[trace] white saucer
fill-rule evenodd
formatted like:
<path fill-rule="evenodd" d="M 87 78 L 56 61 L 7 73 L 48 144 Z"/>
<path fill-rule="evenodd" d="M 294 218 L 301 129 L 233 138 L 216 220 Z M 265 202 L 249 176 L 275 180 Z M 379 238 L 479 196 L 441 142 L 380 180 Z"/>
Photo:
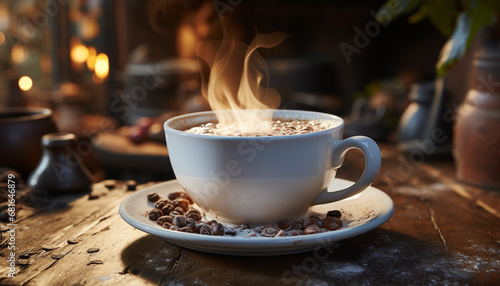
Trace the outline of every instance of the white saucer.
<path fill-rule="evenodd" d="M 392 215 L 394 208 L 394 203 L 388 195 L 372 186 L 361 193 L 353 197 L 333 203 L 315 206 L 310 209 L 311 212 L 325 214 L 331 210 L 338 210 L 342 211 L 343 228 L 339 230 L 310 235 L 268 238 L 260 237 L 246 238 L 242 237 L 214 236 L 204 235 L 168 230 L 160 226 L 156 222 L 149 220 L 146 213 L 154 207 L 152 203 L 147 201 L 147 193 L 156 192 L 162 197 L 166 197 L 169 193 L 183 190 L 176 180 L 173 180 L 145 188 L 132 194 L 121 203 L 119 210 L 121 217 L 132 226 L 148 233 L 161 237 L 174 244 L 191 249 L 206 252 L 219 254 L 251 256 L 282 255 L 309 251 L 348 238 L 359 235 L 374 229 L 386 222 Z M 354 183 L 349 180 L 335 179 L 335 184 L 340 190 Z"/>

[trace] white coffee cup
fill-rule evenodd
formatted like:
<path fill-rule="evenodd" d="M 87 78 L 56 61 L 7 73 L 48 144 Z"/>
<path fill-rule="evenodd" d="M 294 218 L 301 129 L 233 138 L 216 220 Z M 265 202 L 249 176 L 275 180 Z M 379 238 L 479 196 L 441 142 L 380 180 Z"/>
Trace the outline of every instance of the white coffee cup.
<path fill-rule="evenodd" d="M 199 124 L 218 121 L 214 112 L 200 112 L 177 116 L 166 121 L 164 127 L 170 160 L 177 179 L 183 188 L 198 205 L 222 221 L 236 223 L 270 223 L 302 216 L 313 205 L 334 202 L 358 194 L 369 186 L 379 171 L 381 162 L 380 151 L 376 143 L 368 137 L 356 136 L 342 140 L 344 121 L 338 116 L 317 112 L 286 110 L 272 110 L 274 119 L 327 120 L 337 124 L 328 130 L 296 135 L 257 137 L 234 137 L 194 134 L 183 131 Z M 365 167 L 360 179 L 348 188 L 332 192 L 336 170 L 341 166 L 346 153 L 351 148 L 359 149 L 365 156 Z"/>

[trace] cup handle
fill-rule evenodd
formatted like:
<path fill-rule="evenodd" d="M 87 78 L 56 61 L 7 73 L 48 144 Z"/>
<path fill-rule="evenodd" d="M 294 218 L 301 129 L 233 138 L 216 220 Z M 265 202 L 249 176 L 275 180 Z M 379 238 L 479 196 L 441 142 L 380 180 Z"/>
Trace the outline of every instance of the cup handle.
<path fill-rule="evenodd" d="M 358 181 L 348 188 L 332 192 L 328 192 L 327 188 L 323 189 L 319 195 L 315 199 L 311 205 L 324 204 L 340 200 L 357 194 L 369 187 L 375 178 L 379 171 L 381 163 L 381 159 L 380 150 L 375 141 L 370 138 L 363 136 L 354 136 L 335 143 L 332 155 L 332 164 L 335 169 L 341 166 L 348 151 L 353 148 L 359 149 L 365 157 L 365 167 L 363 173 Z"/>

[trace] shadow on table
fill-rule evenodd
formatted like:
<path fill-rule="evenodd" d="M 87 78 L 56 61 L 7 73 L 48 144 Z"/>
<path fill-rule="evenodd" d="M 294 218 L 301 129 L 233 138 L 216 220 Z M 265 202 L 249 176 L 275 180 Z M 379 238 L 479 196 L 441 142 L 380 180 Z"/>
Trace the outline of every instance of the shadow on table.
<path fill-rule="evenodd" d="M 190 285 L 196 284 L 203 285 L 223 284 L 252 285 L 258 284 L 269 285 L 326 285 L 333 284 L 394 285 L 463 284 L 474 280 L 474 273 L 468 269 L 466 263 L 445 250 L 442 245 L 423 241 L 400 233 L 381 229 L 377 229 L 368 233 L 305 253 L 291 255 L 260 257 L 243 257 L 209 254 L 177 247 L 156 236 L 146 236 L 130 244 L 122 253 L 122 259 L 126 267 L 123 274 L 130 273 L 159 284 L 167 284 L 172 281 Z"/>

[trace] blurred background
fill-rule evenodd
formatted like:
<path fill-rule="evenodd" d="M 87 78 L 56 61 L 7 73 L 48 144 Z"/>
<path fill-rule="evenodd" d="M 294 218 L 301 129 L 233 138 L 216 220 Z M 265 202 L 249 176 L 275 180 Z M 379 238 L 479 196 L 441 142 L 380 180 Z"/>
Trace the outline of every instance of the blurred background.
<path fill-rule="evenodd" d="M 124 178 L 145 181 L 171 178 L 164 171 L 169 168 L 167 151 L 164 145 L 161 123 L 172 115 L 209 109 L 200 92 L 201 79 L 196 56 L 197 42 L 221 39 L 224 26 L 237 40 L 249 43 L 257 33 L 285 32 L 290 36 L 275 48 L 259 50 L 269 66 L 269 85 L 281 93 L 281 108 L 313 110 L 337 114 L 347 119 L 346 136 L 364 134 L 382 142 L 401 143 L 417 138 L 430 126 L 441 126 L 450 135 L 452 122 L 433 118 L 433 114 L 453 113 L 453 106 L 462 102 L 469 89 L 470 52 L 442 79 L 436 81 L 436 62 L 447 38 L 427 19 L 410 24 L 407 17 L 393 18 L 391 23 L 381 24 L 375 20 L 375 15 L 385 1 L 356 1 L 340 0 L 288 1 L 238 0 L 229 1 L 161 0 L 0 0 L 0 105 L 4 111 L 16 107 L 40 107 L 50 109 L 58 131 L 75 133 L 81 142 L 77 151 L 96 178 Z M 437 154 L 451 155 L 451 143 L 447 140 Z M 408 130 L 401 127 L 403 115 L 415 125 Z M 2 139 L 13 135 L 1 133 Z M 412 104 L 413 110 L 406 110 Z"/>

